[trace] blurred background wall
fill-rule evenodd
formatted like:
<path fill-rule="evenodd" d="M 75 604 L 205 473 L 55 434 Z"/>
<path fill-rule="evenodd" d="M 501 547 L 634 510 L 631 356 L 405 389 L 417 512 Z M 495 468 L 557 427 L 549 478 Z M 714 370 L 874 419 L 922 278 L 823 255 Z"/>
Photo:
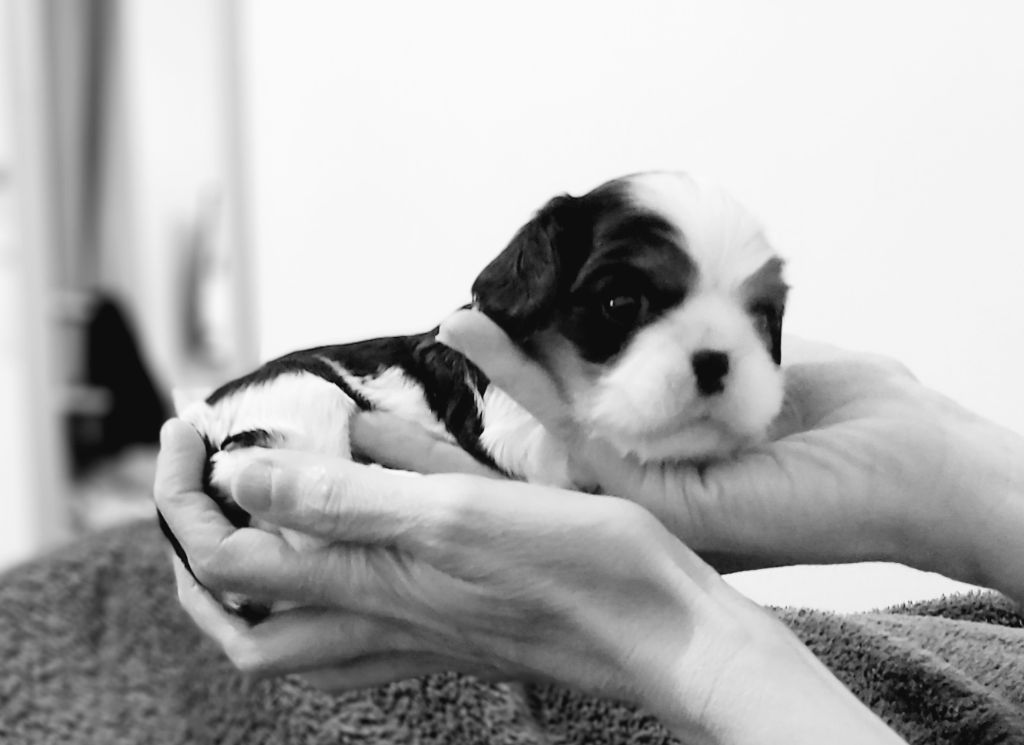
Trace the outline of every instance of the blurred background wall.
<path fill-rule="evenodd" d="M 0 522 L 0 561 L 8 563 L 110 523 L 153 512 L 148 500 L 158 424 L 169 414 L 171 387 L 210 384 L 255 364 L 257 334 L 249 293 L 253 250 L 241 240 L 240 135 L 236 3 L 219 1 L 1 0 L 0 82 L 3 86 L 4 190 L 5 296 L 3 360 L 10 379 L 11 415 L 4 417 L 4 451 L 20 475 L 10 501 L 17 519 Z"/>
<path fill-rule="evenodd" d="M 85 297 L 115 296 L 133 328 L 155 389 L 206 384 L 266 357 L 311 344 L 425 329 L 466 300 L 473 276 L 542 202 L 558 191 L 582 191 L 610 177 L 645 168 L 682 168 L 723 181 L 761 217 L 778 249 L 789 258 L 794 293 L 787 320 L 790 332 L 899 356 L 926 382 L 995 420 L 1023 431 L 1024 316 L 1017 309 L 1024 258 L 1019 213 L 1024 197 L 1024 53 L 1017 39 L 1024 11 L 1018 2 L 700 2 L 336 3 L 325 0 L 135 0 L 91 5 L 100 69 L 103 122 L 84 152 L 103 167 L 79 191 L 100 190 L 99 208 L 60 223 L 93 225 L 88 261 L 63 238 L 29 237 L 52 205 L 8 211 L 8 255 L 24 257 L 28 247 L 47 244 L 57 268 L 37 260 L 31 285 L 23 266 L 5 270 L 9 282 L 58 294 L 24 299 L 8 319 L 34 317 L 31 323 L 13 323 L 3 349 L 37 347 L 20 368 L 26 380 L 66 378 L 70 345 L 57 340 L 52 306 L 84 305 L 58 267 L 70 260 L 90 279 Z M 38 3 L 2 0 L 10 27 L 9 82 L 7 139 L 26 141 L 24 106 L 44 88 L 68 107 L 75 84 L 53 87 L 40 72 L 67 60 L 69 28 L 87 28 L 72 0 Z M 935 594 L 950 585 L 918 572 L 875 566 L 778 570 L 735 579 L 758 600 L 834 607 L 862 607 Z M 62 414 L 50 412 L 53 426 L 36 425 L 39 448 L 10 507 L 31 524 L 41 492 L 58 489 L 39 475 L 60 465 Z M 47 411 L 39 384 L 4 428 L 14 441 Z M 53 155 L 40 143 L 34 156 L 14 160 L 8 193 L 19 194 L 19 176 Z M 83 117 L 46 110 L 46 98 L 35 106 L 64 133 Z M 82 492 L 81 479 L 68 479 L 67 500 L 53 500 L 52 512 Z M 126 466 L 142 482 L 151 449 Z M 27 540 L 19 556 L 52 539 Z M 107 495 L 109 486 L 91 484 L 85 493 Z M 48 165 L 64 179 L 74 170 Z"/>

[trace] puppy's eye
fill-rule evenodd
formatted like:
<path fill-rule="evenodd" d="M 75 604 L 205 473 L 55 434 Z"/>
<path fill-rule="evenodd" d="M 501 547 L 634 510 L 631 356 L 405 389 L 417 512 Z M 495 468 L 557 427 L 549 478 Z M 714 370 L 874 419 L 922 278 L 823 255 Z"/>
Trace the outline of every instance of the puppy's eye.
<path fill-rule="evenodd" d="M 622 293 L 608 296 L 601 301 L 601 313 L 609 320 L 619 325 L 626 326 L 633 326 L 647 310 L 647 300 L 645 296 L 638 294 L 630 294 Z"/>

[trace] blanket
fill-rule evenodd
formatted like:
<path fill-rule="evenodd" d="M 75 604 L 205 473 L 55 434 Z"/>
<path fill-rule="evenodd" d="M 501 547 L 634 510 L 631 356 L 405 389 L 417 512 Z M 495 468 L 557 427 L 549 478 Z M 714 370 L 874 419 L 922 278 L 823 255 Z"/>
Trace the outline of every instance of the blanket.
<path fill-rule="evenodd" d="M 195 628 L 177 604 L 167 547 L 151 520 L 96 535 L 0 576 L 0 743 L 141 743 L 168 744 L 295 743 L 306 745 L 337 743 L 510 744 L 517 743 L 675 743 L 674 738 L 642 710 L 551 686 L 530 687 L 526 697 L 502 684 L 483 684 L 470 677 L 446 673 L 341 695 L 326 695 L 291 677 L 254 681 L 239 674 Z M 978 593 L 874 612 L 844 615 L 793 609 L 775 611 L 840 679 L 911 743 L 1024 743 L 1024 619 L 1012 603 L 997 594 Z"/>

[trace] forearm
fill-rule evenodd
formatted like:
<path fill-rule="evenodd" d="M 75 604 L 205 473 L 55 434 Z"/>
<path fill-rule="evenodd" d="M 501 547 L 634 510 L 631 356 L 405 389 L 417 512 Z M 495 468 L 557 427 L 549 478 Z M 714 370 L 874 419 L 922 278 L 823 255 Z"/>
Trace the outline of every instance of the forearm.
<path fill-rule="evenodd" d="M 830 743 L 899 743 L 904 742 L 842 684 L 785 625 L 767 611 L 753 603 L 716 576 L 705 576 L 697 593 L 679 573 L 680 598 L 676 609 L 666 608 L 664 620 L 642 643 L 631 648 L 625 664 L 645 706 L 683 741 L 718 745 Z"/>

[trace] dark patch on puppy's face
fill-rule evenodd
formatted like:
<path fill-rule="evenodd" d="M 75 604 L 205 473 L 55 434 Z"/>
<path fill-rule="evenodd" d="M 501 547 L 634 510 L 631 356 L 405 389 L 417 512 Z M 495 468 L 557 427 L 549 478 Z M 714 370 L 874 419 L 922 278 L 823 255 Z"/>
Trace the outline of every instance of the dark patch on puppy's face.
<path fill-rule="evenodd" d="M 542 328 L 552 328 L 573 344 L 583 360 L 595 363 L 605 362 L 621 351 L 636 332 L 682 301 L 694 270 L 681 232 L 664 218 L 631 202 L 623 182 L 613 181 L 579 198 L 563 196 L 554 199 L 520 230 L 507 248 L 478 277 L 472 290 L 478 307 L 520 343 Z"/>
<path fill-rule="evenodd" d="M 629 202 L 620 188 L 610 185 L 583 198 L 584 212 L 591 224 L 589 255 L 559 305 L 554 326 L 559 333 L 573 343 L 582 358 L 588 362 L 602 363 L 619 353 L 637 332 L 683 300 L 693 272 L 692 263 L 685 251 L 685 240 L 678 230 L 662 217 L 639 208 Z"/>
<path fill-rule="evenodd" d="M 742 284 L 740 290 L 746 301 L 746 307 L 754 322 L 755 329 L 757 330 L 776 365 L 781 364 L 782 324 L 788 290 L 788 286 L 783 277 L 783 262 L 780 258 L 774 257 L 767 261 Z"/>

